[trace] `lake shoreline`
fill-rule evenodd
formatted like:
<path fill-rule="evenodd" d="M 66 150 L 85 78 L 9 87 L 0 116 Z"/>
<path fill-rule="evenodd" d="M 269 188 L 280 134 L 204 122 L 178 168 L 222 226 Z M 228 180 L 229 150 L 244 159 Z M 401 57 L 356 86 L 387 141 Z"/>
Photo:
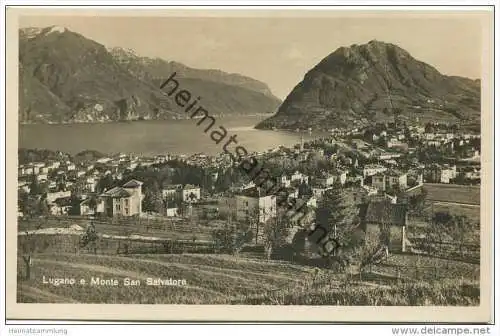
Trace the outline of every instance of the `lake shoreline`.
<path fill-rule="evenodd" d="M 161 154 L 190 155 L 200 153 L 211 155 L 217 155 L 221 153 L 222 149 L 207 138 L 207 134 L 200 129 L 195 121 L 190 119 L 183 120 L 151 120 L 124 122 L 93 123 L 51 124 L 27 124 L 19 126 L 19 148 L 34 149 L 46 149 L 64 152 L 73 155 L 85 150 L 90 149 L 105 153 L 128 153 L 146 156 L 163 155 Z M 313 134 L 306 134 L 283 130 L 261 130 L 255 129 L 255 125 L 266 116 L 237 117 L 224 117 L 219 119 L 219 123 L 227 129 L 237 133 L 238 143 L 251 151 L 264 151 L 282 145 L 289 146 L 299 143 L 302 135 L 305 141 L 320 136 Z"/>
<path fill-rule="evenodd" d="M 142 122 L 157 122 L 174 121 L 185 120 L 200 119 L 203 117 L 199 116 L 194 118 L 184 117 L 173 118 L 157 119 L 141 119 L 119 120 L 83 121 L 85 120 L 65 122 L 18 122 L 19 126 L 32 125 L 63 125 L 98 124 L 106 124 L 115 123 L 119 124 L 123 123 Z M 211 116 L 222 119 L 227 118 L 240 117 L 244 117 L 255 118 L 264 117 L 268 118 L 274 115 L 274 113 L 259 113 L 255 114 L 233 114 L 229 115 L 219 114 L 220 115 L 212 114 Z"/>

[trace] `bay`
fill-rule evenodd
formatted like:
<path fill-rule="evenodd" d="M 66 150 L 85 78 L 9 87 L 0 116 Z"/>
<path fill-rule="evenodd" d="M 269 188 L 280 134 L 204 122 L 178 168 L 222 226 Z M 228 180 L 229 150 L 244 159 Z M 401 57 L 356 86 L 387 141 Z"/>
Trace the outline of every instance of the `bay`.
<path fill-rule="evenodd" d="M 19 148 L 60 150 L 71 154 L 75 154 L 84 150 L 96 150 L 100 152 L 109 154 L 120 153 L 130 153 L 146 156 L 151 156 L 161 154 L 188 154 L 203 153 L 209 155 L 216 155 L 223 152 L 223 146 L 231 135 L 235 135 L 239 145 L 243 145 L 249 152 L 256 151 L 262 151 L 282 145 L 289 146 L 300 142 L 301 134 L 306 141 L 326 134 L 313 134 L 284 131 L 262 130 L 257 130 L 253 127 L 266 117 L 262 116 L 247 117 L 237 116 L 215 118 L 216 122 L 208 132 L 204 133 L 208 120 L 198 126 L 196 119 L 186 120 L 139 121 L 108 123 L 82 124 L 37 124 L 19 125 Z M 227 135 L 218 145 L 210 137 L 210 132 L 214 130 L 220 131 L 219 126 L 224 127 L 227 131 Z M 236 144 L 231 144 L 229 148 L 235 148 Z"/>

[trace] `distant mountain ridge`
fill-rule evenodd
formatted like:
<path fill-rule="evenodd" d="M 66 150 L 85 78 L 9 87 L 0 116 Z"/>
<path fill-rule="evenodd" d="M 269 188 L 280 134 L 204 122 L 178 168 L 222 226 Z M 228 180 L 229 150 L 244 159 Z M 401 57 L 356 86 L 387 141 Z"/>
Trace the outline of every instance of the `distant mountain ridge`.
<path fill-rule="evenodd" d="M 19 121 L 23 123 L 57 123 L 118 121 L 142 119 L 169 119 L 186 118 L 185 114 L 178 110 L 174 102 L 159 89 L 161 83 L 175 71 L 182 86 L 203 98 L 203 106 L 214 115 L 240 115 L 274 113 L 281 101 L 273 95 L 265 83 L 237 74 L 229 74 L 219 70 L 204 70 L 190 68 L 180 63 L 136 56 L 133 51 L 117 48 L 108 49 L 102 45 L 79 34 L 62 27 L 53 26 L 45 28 L 25 28 L 19 30 Z"/>
<path fill-rule="evenodd" d="M 157 80 L 163 80 L 175 71 L 180 77 L 210 81 L 233 86 L 238 86 L 250 90 L 262 93 L 270 97 L 274 97 L 269 88 L 266 84 L 251 78 L 238 74 L 227 73 L 216 69 L 199 69 L 191 68 L 181 63 L 173 61 L 168 62 L 160 58 L 139 57 L 133 50 L 117 47 L 113 47 L 108 49 L 118 63 L 124 65 L 131 72 L 139 78 L 150 81 Z"/>
<path fill-rule="evenodd" d="M 273 128 L 292 129 L 301 128 L 326 129 L 367 125 L 377 121 L 392 120 L 396 114 L 409 120 L 479 123 L 480 117 L 480 81 L 456 76 L 447 76 L 440 73 L 433 67 L 412 57 L 407 51 L 393 44 L 373 40 L 366 44 L 339 48 L 326 57 L 307 73 L 286 98 L 275 115 L 261 122 L 257 127 L 262 129 Z"/>

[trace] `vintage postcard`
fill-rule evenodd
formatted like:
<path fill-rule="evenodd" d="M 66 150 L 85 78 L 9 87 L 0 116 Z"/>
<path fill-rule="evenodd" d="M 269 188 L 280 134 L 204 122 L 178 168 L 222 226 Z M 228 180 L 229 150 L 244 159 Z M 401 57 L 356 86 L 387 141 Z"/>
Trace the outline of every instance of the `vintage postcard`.
<path fill-rule="evenodd" d="M 493 8 L 483 7 L 469 10 L 359 9 L 230 8 L 213 10 L 194 8 L 130 9 L 70 8 L 11 8 L 7 8 L 7 204 L 6 251 L 7 319 L 37 319 L 143 321 L 282 321 L 351 322 L 362 321 L 487 323 L 492 320 L 493 252 Z"/>

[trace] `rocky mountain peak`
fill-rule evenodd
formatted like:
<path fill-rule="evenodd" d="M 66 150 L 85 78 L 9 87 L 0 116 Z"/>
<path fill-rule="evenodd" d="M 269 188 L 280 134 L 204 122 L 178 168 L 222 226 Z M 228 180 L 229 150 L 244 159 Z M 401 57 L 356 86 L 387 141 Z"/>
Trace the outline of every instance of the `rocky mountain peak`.
<path fill-rule="evenodd" d="M 20 29 L 19 31 L 22 37 L 29 39 L 34 38 L 40 36 L 44 36 L 55 33 L 58 34 L 64 33 L 70 31 L 66 28 L 61 26 L 52 26 L 48 27 L 42 27 L 44 28 L 36 27 L 29 27 Z"/>
<path fill-rule="evenodd" d="M 355 44 L 339 48 L 328 55 L 307 73 L 304 78 L 287 97 L 276 115 L 258 125 L 259 128 L 275 127 L 280 128 L 327 128 L 342 127 L 359 123 L 360 125 L 393 118 L 394 109 L 402 112 L 407 119 L 420 120 L 438 119 L 454 121 L 469 120 L 477 120 L 480 112 L 480 87 L 478 83 L 466 78 L 442 75 L 433 67 L 412 57 L 409 52 L 394 44 L 371 39 L 367 44 Z"/>

